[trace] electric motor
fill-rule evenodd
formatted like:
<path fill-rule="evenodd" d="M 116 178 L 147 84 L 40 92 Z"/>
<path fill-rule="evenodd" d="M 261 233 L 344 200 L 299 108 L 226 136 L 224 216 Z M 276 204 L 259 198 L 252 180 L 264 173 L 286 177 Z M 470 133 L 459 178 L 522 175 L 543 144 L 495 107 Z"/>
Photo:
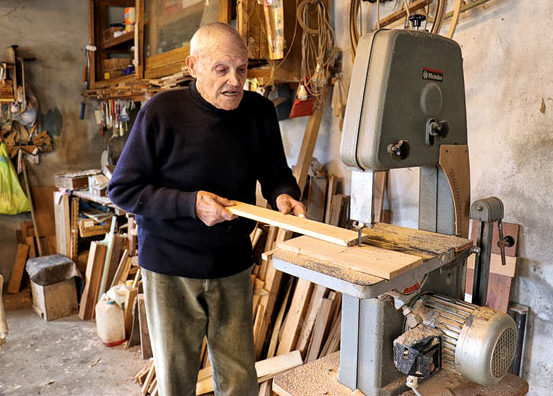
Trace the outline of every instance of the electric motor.
<path fill-rule="evenodd" d="M 459 300 L 444 296 L 432 294 L 425 294 L 418 298 L 411 308 L 411 315 L 418 316 L 419 326 L 428 326 L 441 331 L 441 362 L 442 368 L 451 370 L 474 382 L 487 386 L 499 382 L 508 371 L 513 360 L 516 344 L 516 326 L 511 317 L 506 314 L 486 307 L 482 307 Z"/>

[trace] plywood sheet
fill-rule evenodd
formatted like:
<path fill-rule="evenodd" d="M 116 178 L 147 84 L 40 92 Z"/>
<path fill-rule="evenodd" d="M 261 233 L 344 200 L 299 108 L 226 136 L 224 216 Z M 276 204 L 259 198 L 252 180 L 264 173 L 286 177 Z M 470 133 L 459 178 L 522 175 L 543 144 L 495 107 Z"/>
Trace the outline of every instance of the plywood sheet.
<path fill-rule="evenodd" d="M 390 279 L 399 275 L 421 264 L 423 260 L 421 257 L 367 245 L 360 247 L 355 246 L 351 247 L 344 247 L 305 236 L 278 243 L 278 248 L 294 253 L 304 255 L 326 264 L 329 268 L 341 269 L 343 268 L 353 270 L 385 279 Z"/>
<path fill-rule="evenodd" d="M 282 228 L 289 231 L 295 232 L 338 245 L 345 246 L 352 246 L 357 244 L 358 236 L 357 232 L 333 226 L 304 218 L 291 215 L 285 215 L 276 211 L 236 201 L 234 206 L 226 207 L 230 212 L 238 216 L 243 217 Z"/>

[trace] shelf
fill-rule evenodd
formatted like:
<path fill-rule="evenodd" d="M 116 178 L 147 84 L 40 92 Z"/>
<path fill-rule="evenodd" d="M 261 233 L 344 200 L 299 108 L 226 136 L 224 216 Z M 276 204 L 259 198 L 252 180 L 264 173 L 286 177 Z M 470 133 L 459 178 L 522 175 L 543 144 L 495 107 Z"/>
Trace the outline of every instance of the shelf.
<path fill-rule="evenodd" d="M 102 43 L 102 49 L 106 49 L 114 47 L 120 44 L 125 43 L 129 41 L 134 40 L 134 31 L 133 31 L 126 33 L 118 37 L 107 40 Z"/>

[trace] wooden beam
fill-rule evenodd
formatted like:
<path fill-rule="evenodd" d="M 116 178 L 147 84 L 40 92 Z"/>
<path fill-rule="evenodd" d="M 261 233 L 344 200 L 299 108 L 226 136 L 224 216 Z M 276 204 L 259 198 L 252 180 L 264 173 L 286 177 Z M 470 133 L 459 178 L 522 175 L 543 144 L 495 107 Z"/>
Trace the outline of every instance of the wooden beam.
<path fill-rule="evenodd" d="M 237 216 L 243 217 L 271 225 L 290 231 L 303 234 L 318 239 L 343 246 L 353 246 L 357 244 L 358 236 L 357 232 L 337 227 L 307 219 L 291 215 L 285 215 L 276 211 L 240 202 L 235 201 L 235 205 L 227 207 L 226 209 Z"/>

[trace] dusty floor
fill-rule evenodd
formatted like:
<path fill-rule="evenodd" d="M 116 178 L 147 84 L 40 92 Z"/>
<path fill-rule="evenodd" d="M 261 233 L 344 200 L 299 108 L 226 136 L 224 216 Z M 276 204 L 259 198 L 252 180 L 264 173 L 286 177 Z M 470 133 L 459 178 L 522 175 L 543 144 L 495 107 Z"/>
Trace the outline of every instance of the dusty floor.
<path fill-rule="evenodd" d="M 94 321 L 83 322 L 75 315 L 48 322 L 44 320 L 33 311 L 30 293 L 28 289 L 16 295 L 3 295 L 9 329 L 8 341 L 0 350 L 0 396 L 19 395 L 141 395 L 140 388 L 134 381 L 134 376 L 146 363 L 142 360 L 139 346 L 127 349 L 121 346 L 110 348 L 104 346 L 97 336 Z"/>

